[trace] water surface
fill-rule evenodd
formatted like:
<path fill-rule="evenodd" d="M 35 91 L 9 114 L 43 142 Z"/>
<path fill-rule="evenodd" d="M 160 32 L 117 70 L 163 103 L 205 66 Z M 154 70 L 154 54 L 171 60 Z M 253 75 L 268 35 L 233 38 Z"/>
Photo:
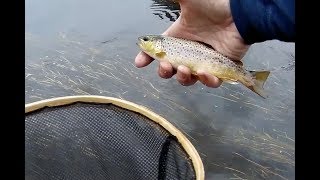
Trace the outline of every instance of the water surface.
<path fill-rule="evenodd" d="M 127 100 L 146 106 L 167 119 L 183 132 L 195 146 L 201 156 L 205 167 L 206 179 L 295 179 L 295 113 L 295 83 L 294 70 L 295 55 L 294 44 L 274 41 L 253 45 L 244 58 L 244 65 L 250 69 L 272 69 L 271 75 L 265 85 L 269 98 L 264 100 L 241 85 L 223 84 L 220 88 L 212 89 L 198 83 L 194 86 L 186 87 L 180 85 L 175 79 L 161 79 L 157 74 L 157 61 L 144 69 L 139 69 L 134 66 L 134 59 L 139 50 L 135 43 L 138 36 L 146 34 L 159 34 L 166 30 L 179 15 L 179 5 L 162 0 L 121 1 L 111 0 L 58 0 L 54 1 L 42 0 L 26 0 L 26 65 L 25 84 L 26 103 L 49 98 L 72 95 L 99 95 L 115 97 Z"/>

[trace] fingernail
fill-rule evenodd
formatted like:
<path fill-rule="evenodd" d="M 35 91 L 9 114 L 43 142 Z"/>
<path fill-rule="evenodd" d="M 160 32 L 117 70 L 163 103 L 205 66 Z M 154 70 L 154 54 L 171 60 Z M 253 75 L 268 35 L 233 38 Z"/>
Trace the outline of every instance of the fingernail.
<path fill-rule="evenodd" d="M 161 74 L 166 74 L 166 70 L 163 69 L 163 64 L 164 63 L 160 62 L 160 66 L 159 66 Z"/>
<path fill-rule="evenodd" d="M 198 70 L 197 75 L 201 80 L 205 80 L 206 78 L 205 73 L 203 71 L 199 71 Z"/>
<path fill-rule="evenodd" d="M 180 78 L 183 82 L 184 81 L 187 79 L 186 75 L 182 74 L 180 74 Z"/>
<path fill-rule="evenodd" d="M 180 79 L 185 80 L 187 77 L 184 73 L 180 73 Z M 177 70 L 178 68 L 178 71 L 183 72 L 183 68 L 184 70 L 183 66 L 178 66 Z"/>
<path fill-rule="evenodd" d="M 142 59 L 138 57 L 135 59 L 135 63 L 140 64 L 142 61 Z"/>
<path fill-rule="evenodd" d="M 165 74 L 165 70 L 163 70 L 163 69 L 160 65 L 159 69 L 160 67 L 160 72 L 161 74 Z"/>

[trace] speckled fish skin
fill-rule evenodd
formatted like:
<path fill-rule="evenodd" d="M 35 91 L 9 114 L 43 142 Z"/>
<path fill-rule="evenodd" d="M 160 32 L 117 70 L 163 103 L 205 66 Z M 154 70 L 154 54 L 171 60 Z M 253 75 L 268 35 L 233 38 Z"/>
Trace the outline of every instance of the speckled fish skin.
<path fill-rule="evenodd" d="M 268 97 L 263 90 L 263 86 L 269 75 L 270 71 L 248 71 L 244 69 L 242 63 L 239 61 L 233 61 L 220 53 L 209 47 L 201 43 L 184 39 L 177 38 L 161 35 L 146 35 L 138 38 L 138 44 L 141 50 L 153 58 L 160 61 L 166 61 L 170 63 L 176 69 L 179 65 L 183 65 L 191 69 L 192 74 L 196 75 L 198 70 L 202 70 L 211 74 L 226 82 L 231 83 L 235 83 L 240 82 L 251 90 L 259 95 L 264 98 Z"/>

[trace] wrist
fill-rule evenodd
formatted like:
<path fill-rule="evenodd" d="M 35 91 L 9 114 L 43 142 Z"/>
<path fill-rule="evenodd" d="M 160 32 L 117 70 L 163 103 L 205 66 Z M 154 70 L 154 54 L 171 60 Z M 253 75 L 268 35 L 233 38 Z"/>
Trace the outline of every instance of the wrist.
<path fill-rule="evenodd" d="M 282 41 L 291 42 L 295 42 L 295 23 L 294 19 L 295 15 L 294 8 L 294 1 L 270 1 L 248 0 L 230 0 L 230 8 L 232 17 L 237 29 L 241 36 L 244 40 L 246 44 L 251 44 L 276 39 Z"/>
<path fill-rule="evenodd" d="M 242 17 L 245 15 L 241 14 L 241 12 L 240 1 L 236 0 L 228 0 L 229 2 L 229 7 L 233 24 L 233 26 L 231 26 L 233 31 L 235 31 L 238 37 L 244 44 L 249 45 L 252 43 L 250 42 L 245 41 L 244 36 L 246 30 L 244 29 L 249 26 L 249 22 L 244 18 Z M 240 22 L 241 20 L 241 24 Z"/>

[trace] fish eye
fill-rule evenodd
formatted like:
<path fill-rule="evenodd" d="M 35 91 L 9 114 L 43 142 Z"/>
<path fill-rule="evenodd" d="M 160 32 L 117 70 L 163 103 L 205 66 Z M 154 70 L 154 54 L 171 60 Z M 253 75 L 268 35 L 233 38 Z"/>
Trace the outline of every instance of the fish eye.
<path fill-rule="evenodd" d="M 143 41 L 148 41 L 150 39 L 147 37 L 143 37 Z"/>

